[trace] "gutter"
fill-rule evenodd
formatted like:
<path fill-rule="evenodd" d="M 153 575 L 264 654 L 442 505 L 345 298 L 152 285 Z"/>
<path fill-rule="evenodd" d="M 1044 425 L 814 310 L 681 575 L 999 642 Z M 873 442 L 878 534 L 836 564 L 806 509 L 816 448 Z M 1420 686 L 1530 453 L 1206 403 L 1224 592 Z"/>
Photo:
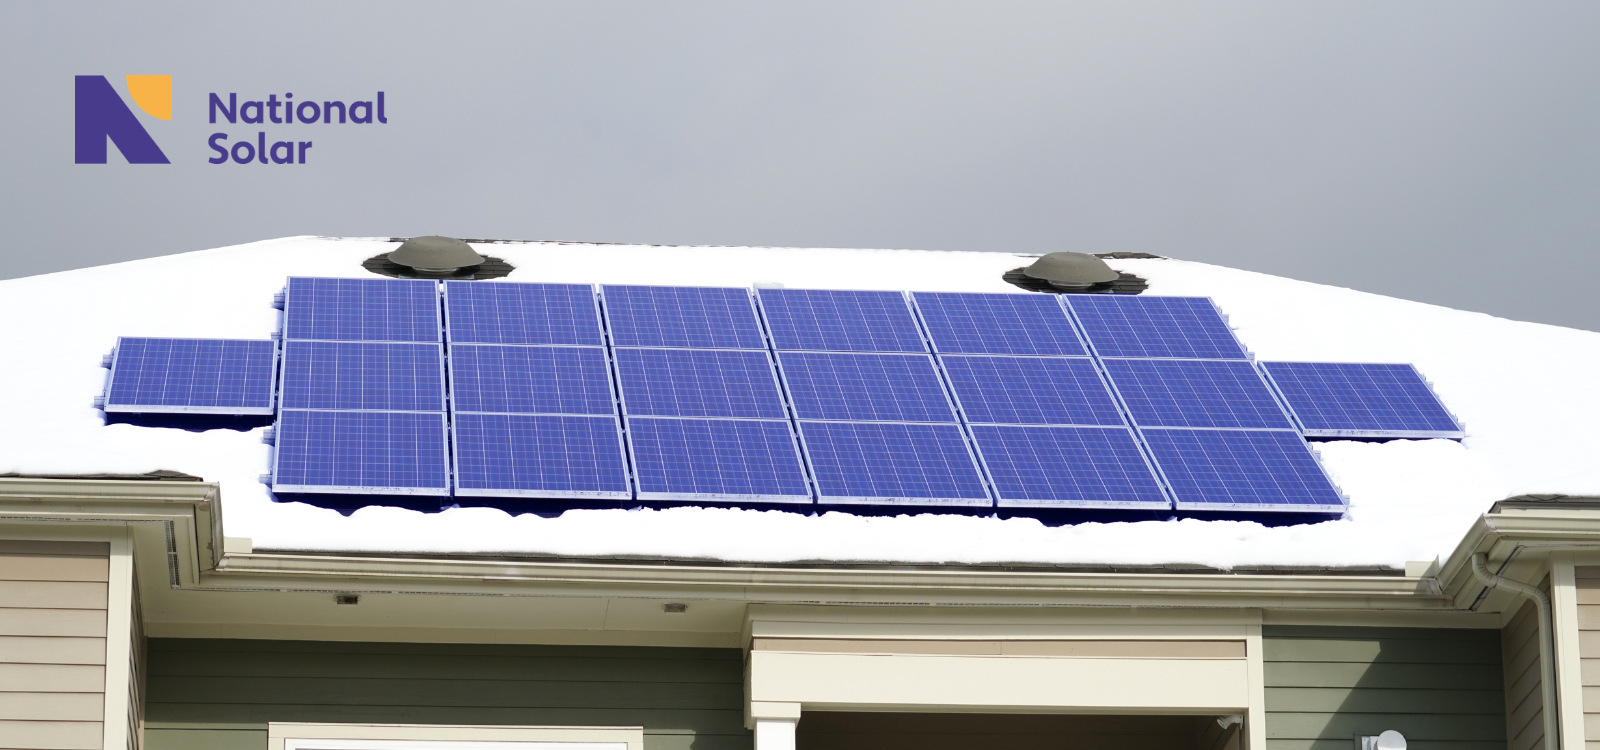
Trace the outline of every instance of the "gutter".
<path fill-rule="evenodd" d="M 1543 720 L 1546 750 L 1560 750 L 1559 717 L 1555 668 L 1555 656 L 1552 607 L 1550 597 L 1537 587 L 1510 580 L 1490 573 L 1486 566 L 1487 553 L 1479 552 L 1471 556 L 1472 574 L 1489 589 L 1502 588 L 1533 601 L 1537 607 L 1541 672 L 1542 716 Z"/>

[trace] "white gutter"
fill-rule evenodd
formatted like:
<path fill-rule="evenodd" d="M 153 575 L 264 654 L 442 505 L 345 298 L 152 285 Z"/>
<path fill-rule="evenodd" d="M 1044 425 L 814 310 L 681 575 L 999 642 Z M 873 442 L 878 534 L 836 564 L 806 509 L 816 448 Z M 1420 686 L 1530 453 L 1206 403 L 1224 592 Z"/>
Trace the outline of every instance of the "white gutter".
<path fill-rule="evenodd" d="M 1486 565 L 1487 554 L 1480 552 L 1472 555 L 1471 560 L 1472 572 L 1479 581 L 1489 588 L 1502 588 L 1532 600 L 1536 605 L 1538 621 L 1541 674 L 1542 713 L 1546 750 L 1560 750 L 1559 717 L 1555 671 L 1555 655 L 1551 601 L 1548 595 L 1537 587 L 1510 580 L 1490 573 Z"/>

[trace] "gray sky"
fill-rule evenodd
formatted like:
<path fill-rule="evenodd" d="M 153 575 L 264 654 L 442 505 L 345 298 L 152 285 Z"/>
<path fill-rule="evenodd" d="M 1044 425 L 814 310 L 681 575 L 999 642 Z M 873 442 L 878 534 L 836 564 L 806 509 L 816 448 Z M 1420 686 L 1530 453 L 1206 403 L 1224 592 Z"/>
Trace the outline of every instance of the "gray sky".
<path fill-rule="evenodd" d="M 1600 85 L 1600 2 L 912 2 L 166 3 L 0 2 L 0 63 L 5 71 L 0 144 L 0 279 L 296 234 L 457 236 L 689 244 L 884 247 L 1002 251 L 1140 251 L 1216 263 L 1523 319 L 1600 330 Z M 103 74 L 122 91 L 128 74 L 174 74 L 174 119 L 139 117 L 173 164 L 126 165 L 113 147 L 108 165 L 73 165 L 73 75 Z M 365 100 L 385 91 L 388 125 L 207 123 L 207 94 L 237 92 L 242 101 L 293 92 L 297 101 Z M 213 132 L 237 139 L 313 140 L 305 165 L 207 164 Z"/>

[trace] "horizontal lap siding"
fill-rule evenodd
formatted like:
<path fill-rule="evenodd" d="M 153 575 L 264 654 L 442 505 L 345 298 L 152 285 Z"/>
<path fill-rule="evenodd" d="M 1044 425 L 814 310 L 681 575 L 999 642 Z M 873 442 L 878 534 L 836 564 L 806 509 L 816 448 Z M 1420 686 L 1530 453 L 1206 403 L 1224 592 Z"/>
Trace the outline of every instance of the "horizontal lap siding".
<path fill-rule="evenodd" d="M 0 750 L 101 750 L 103 736 L 109 544 L 100 543 L 0 540 Z"/>
<path fill-rule="evenodd" d="M 264 750 L 268 721 L 536 725 L 643 725 L 650 750 L 749 750 L 753 740 L 743 725 L 743 661 L 739 649 L 359 643 L 235 640 L 148 639 L 145 750 Z"/>
<path fill-rule="evenodd" d="M 1350 750 L 1354 737 L 1395 729 L 1405 735 L 1412 750 L 1506 750 L 1505 700 L 1499 631 L 1485 630 L 1271 626 L 1263 629 L 1267 750 Z"/>
<path fill-rule="evenodd" d="M 1577 595 L 1581 666 L 1581 674 L 1586 745 L 1589 750 L 1600 750 L 1600 567 L 1577 567 L 1575 571 Z M 1571 747 L 1576 750 L 1577 742 L 1571 742 Z"/>

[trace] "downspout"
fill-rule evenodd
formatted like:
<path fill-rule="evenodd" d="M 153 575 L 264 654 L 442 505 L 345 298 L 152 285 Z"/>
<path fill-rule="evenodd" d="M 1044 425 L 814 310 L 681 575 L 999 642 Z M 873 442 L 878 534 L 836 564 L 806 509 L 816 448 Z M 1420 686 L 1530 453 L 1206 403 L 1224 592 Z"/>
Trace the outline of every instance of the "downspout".
<path fill-rule="evenodd" d="M 1543 719 L 1546 750 L 1560 750 L 1561 744 L 1559 734 L 1559 713 L 1556 701 L 1555 663 L 1552 610 L 1551 600 L 1547 594 L 1539 588 L 1511 580 L 1492 574 L 1486 568 L 1486 553 L 1475 553 L 1471 559 L 1472 572 L 1479 581 L 1489 588 L 1503 588 L 1523 597 L 1533 600 L 1537 609 L 1541 674 L 1542 715 Z"/>

